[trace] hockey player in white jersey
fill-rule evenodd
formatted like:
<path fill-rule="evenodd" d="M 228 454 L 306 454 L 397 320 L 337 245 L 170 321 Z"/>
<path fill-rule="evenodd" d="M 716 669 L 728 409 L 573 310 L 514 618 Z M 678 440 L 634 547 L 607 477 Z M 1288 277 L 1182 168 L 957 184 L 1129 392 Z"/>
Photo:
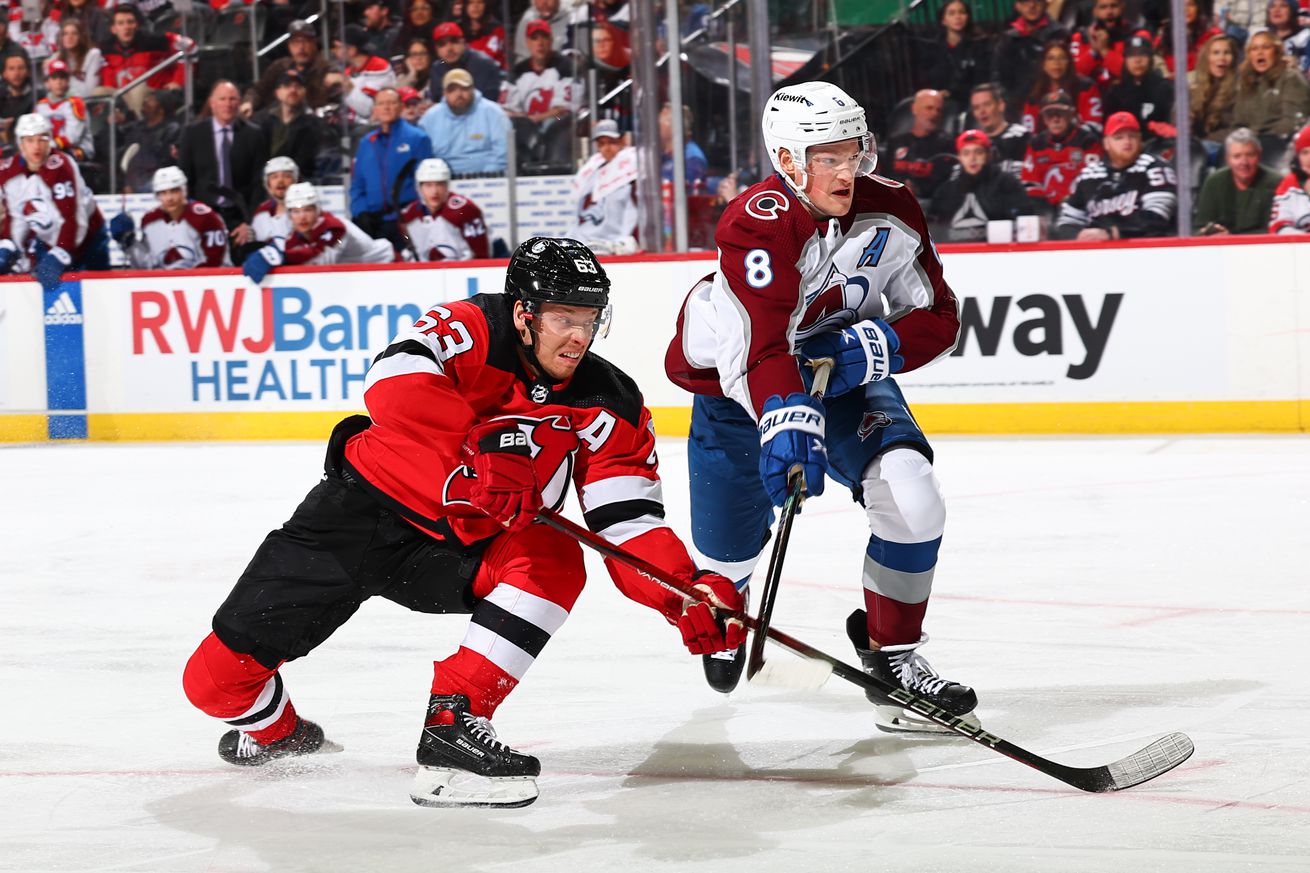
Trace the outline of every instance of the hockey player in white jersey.
<path fill-rule="evenodd" d="M 268 244 L 247 257 L 242 265 L 244 273 L 258 285 L 273 268 L 284 266 L 372 263 L 391 263 L 396 257 L 390 241 L 371 238 L 354 224 L 321 209 L 316 188 L 309 182 L 299 182 L 288 187 L 284 200 L 292 226 L 291 233 L 280 243 Z"/>
<path fill-rule="evenodd" d="M 187 177 L 179 167 L 171 166 L 158 169 L 152 177 L 152 189 L 160 205 L 144 215 L 138 235 L 130 215 L 122 212 L 110 221 L 110 233 L 123 249 L 132 265 L 139 269 L 155 269 L 174 270 L 231 266 L 228 248 L 227 229 L 223 220 L 214 210 L 202 203 L 188 199 Z"/>
<path fill-rule="evenodd" d="M 284 198 L 289 187 L 300 181 L 298 165 L 290 157 L 278 156 L 266 161 L 263 172 L 264 184 L 269 198 L 258 206 L 250 222 L 257 248 L 283 239 L 291 233 L 291 221 L 284 203 Z"/>
<path fill-rule="evenodd" d="M 425 261 L 486 259 L 490 257 L 489 240 L 485 220 L 479 207 L 465 196 L 449 192 L 450 168 L 441 158 L 430 158 L 422 161 L 414 172 L 419 198 L 401 212 L 400 229 L 406 244 L 404 252 L 406 260 Z"/>
<path fill-rule="evenodd" d="M 777 174 L 749 188 L 729 204 L 716 229 L 718 269 L 695 286 L 684 304 L 665 364 L 670 379 L 694 394 L 689 448 L 693 540 L 700 565 L 747 584 L 767 536 L 774 506 L 785 502 L 792 468 L 802 468 L 810 495 L 822 493 L 826 475 L 848 490 L 868 515 L 870 535 L 862 556 L 861 591 L 865 608 L 852 612 L 845 626 L 866 672 L 915 692 L 955 715 L 970 717 L 977 700 L 971 688 L 937 675 L 922 656 L 923 623 L 945 524 L 945 506 L 933 468 L 933 450 L 911 414 L 893 375 L 928 364 L 953 350 L 959 335 L 958 302 L 947 285 L 919 203 L 902 184 L 874 175 L 877 153 L 861 106 L 837 86 L 816 82 L 782 88 L 767 100 L 763 122 L 763 138 Z M 871 692 L 883 729 L 936 732 L 942 729 Z M 745 656 L 742 648 L 722 660 L 705 657 L 707 680 L 720 692 L 735 688 Z M 807 394 L 807 359 L 835 359 L 828 393 L 821 401 Z"/>

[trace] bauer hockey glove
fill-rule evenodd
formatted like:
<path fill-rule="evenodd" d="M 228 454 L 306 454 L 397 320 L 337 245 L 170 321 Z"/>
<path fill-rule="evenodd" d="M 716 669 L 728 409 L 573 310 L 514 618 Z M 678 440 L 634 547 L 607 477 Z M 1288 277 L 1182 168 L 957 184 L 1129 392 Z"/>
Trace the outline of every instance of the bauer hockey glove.
<path fill-rule="evenodd" d="M 859 322 L 843 330 L 820 334 L 802 345 L 799 353 L 808 360 L 832 358 L 834 363 L 826 396 L 835 398 L 870 382 L 882 380 L 904 368 L 904 358 L 899 355 L 900 341 L 895 331 L 882 319 L 871 319 Z"/>
<path fill-rule="evenodd" d="M 283 264 L 283 254 L 275 245 L 267 245 L 247 256 L 242 266 L 243 273 L 258 286 L 272 269 Z"/>
<path fill-rule="evenodd" d="M 798 467 L 804 472 L 807 493 L 811 496 L 823 494 L 824 478 L 829 466 L 825 444 L 825 413 L 821 400 L 797 391 L 785 399 L 775 394 L 765 402 L 759 424 L 761 447 L 759 463 L 762 481 L 772 503 L 777 506 L 784 505 L 790 490 L 789 481 L 792 469 Z"/>
<path fill-rule="evenodd" d="M 744 599 L 732 581 L 712 571 L 702 570 L 685 580 L 700 597 L 697 602 L 689 604 L 674 621 L 682 635 L 684 644 L 693 656 L 737 649 L 746 639 L 746 629 L 739 615 L 745 611 Z M 720 614 L 721 609 L 730 615 Z"/>
<path fill-rule="evenodd" d="M 501 421 L 479 425 L 470 432 L 468 441 L 474 450 L 472 465 L 476 478 L 471 487 L 470 499 L 474 507 L 511 530 L 519 530 L 531 524 L 542 505 L 542 498 L 538 488 L 527 435 L 514 424 Z"/>
<path fill-rule="evenodd" d="M 34 271 L 34 277 L 41 285 L 44 291 L 51 293 L 58 289 L 62 281 L 63 272 L 71 265 L 71 258 L 62 248 L 54 247 L 46 251 L 37 261 Z"/>

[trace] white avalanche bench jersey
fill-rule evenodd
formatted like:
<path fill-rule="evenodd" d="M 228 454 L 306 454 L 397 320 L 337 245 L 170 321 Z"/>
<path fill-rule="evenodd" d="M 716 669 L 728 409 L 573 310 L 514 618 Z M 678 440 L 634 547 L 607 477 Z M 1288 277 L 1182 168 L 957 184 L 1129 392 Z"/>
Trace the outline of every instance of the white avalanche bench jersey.
<path fill-rule="evenodd" d="M 877 176 L 857 178 L 851 212 L 839 218 L 815 219 L 783 180 L 776 175 L 749 188 L 727 205 L 714 234 L 719 253 L 717 271 L 695 285 L 680 312 L 676 335 L 666 355 L 666 371 L 672 382 L 694 393 L 732 397 L 757 419 L 768 397 L 805 391 L 795 351 L 808 337 L 879 317 L 893 324 L 900 339 L 905 371 L 921 367 L 952 351 L 959 337 L 958 301 L 943 279 L 942 267 L 917 200 L 902 184 Z"/>
<path fill-rule="evenodd" d="M 162 208 L 156 208 L 143 217 L 137 242 L 128 248 L 127 253 L 133 266 L 139 269 L 187 269 L 231 266 L 226 227 L 221 217 L 205 204 L 190 200 L 178 220 L 173 222 Z"/>

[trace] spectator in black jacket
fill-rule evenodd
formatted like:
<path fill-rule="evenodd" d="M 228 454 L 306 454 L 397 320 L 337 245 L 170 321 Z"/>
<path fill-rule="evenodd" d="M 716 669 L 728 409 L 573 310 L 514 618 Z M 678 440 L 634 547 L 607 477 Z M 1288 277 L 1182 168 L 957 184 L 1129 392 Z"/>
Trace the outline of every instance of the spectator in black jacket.
<path fill-rule="evenodd" d="M 1174 88 L 1172 83 L 1154 68 L 1154 47 L 1148 36 L 1138 34 L 1131 37 L 1125 42 L 1123 50 L 1123 76 L 1106 94 L 1104 111 L 1106 116 L 1125 110 L 1137 118 L 1143 130 L 1149 130 L 1152 124 L 1171 125 L 1173 121 Z"/>
<path fill-rule="evenodd" d="M 467 70 L 473 78 L 475 88 L 488 100 L 499 104 L 502 78 L 502 70 L 492 59 L 480 52 L 468 47 L 463 31 L 459 24 L 452 22 L 444 22 L 433 29 L 434 44 L 437 57 L 431 66 L 429 93 L 434 96 L 443 94 L 442 81 L 446 73 L 455 68 Z"/>
<path fill-rule="evenodd" d="M 1015 0 L 1014 7 L 1018 15 L 999 39 L 992 62 L 992 80 L 1001 84 L 1007 99 L 1008 118 L 1012 121 L 1018 121 L 1023 107 L 1023 99 L 1031 89 L 1039 71 L 1043 53 L 1043 46 L 1051 40 L 1067 38 L 1067 32 L 1047 16 L 1046 0 Z"/>
<path fill-rule="evenodd" d="M 1034 215 L 1036 208 L 1023 186 L 1016 178 L 1000 169 L 992 159 L 992 141 L 984 131 L 970 128 L 956 138 L 957 166 L 953 176 L 939 187 L 927 211 L 932 237 L 954 242 L 985 241 L 987 234 L 987 222 L 993 220 L 1011 220 L 1020 215 Z"/>
<path fill-rule="evenodd" d="M 937 188 L 950 174 L 953 152 L 951 138 L 941 131 L 944 100 L 940 92 L 925 88 L 916 93 L 910 109 L 914 123 L 909 131 L 889 138 L 884 149 L 885 155 L 880 161 L 880 171 L 888 177 L 905 183 L 920 200 L 930 200 Z"/>
<path fill-rule="evenodd" d="M 140 120 L 130 122 L 122 128 L 123 159 L 125 163 L 123 180 L 127 190 L 134 192 L 151 192 L 154 172 L 159 168 L 173 163 L 172 153 L 180 138 L 181 126 L 171 118 L 167 102 L 168 92 L 150 92 L 142 102 L 142 116 Z"/>
<path fill-rule="evenodd" d="M 940 8 L 938 15 L 938 31 L 933 39 L 919 42 L 916 46 L 919 50 L 920 87 L 944 91 L 959 103 L 966 101 L 973 88 L 986 80 L 990 72 L 992 46 L 975 25 L 972 12 L 965 0 L 947 0 Z"/>
<path fill-rule="evenodd" d="M 386 0 L 365 0 L 362 4 L 361 23 L 365 31 L 368 42 L 367 47 L 368 54 L 389 59 L 393 53 L 395 40 L 399 32 L 399 25 L 392 25 L 390 11 Z"/>
<path fill-rule="evenodd" d="M 300 73 L 306 89 L 306 103 L 312 109 L 320 108 L 329 102 L 328 93 L 325 81 L 330 68 L 319 47 L 317 34 L 312 24 L 302 20 L 295 20 L 288 26 L 288 56 L 273 62 L 256 83 L 246 90 L 241 107 L 242 116 L 247 117 L 272 103 L 277 85 L 283 72 L 293 68 Z"/>
<path fill-rule="evenodd" d="M 30 64 L 25 53 L 8 55 L 0 58 L 0 125 L 6 145 L 18 146 L 12 135 L 12 129 L 16 119 L 20 116 L 34 111 L 35 98 L 32 86 L 30 72 Z"/>
<path fill-rule="evenodd" d="M 300 72 L 292 68 L 284 71 L 279 78 L 275 94 L 275 103 L 255 116 L 253 121 L 262 131 L 268 146 L 268 157 L 283 156 L 289 157 L 298 165 L 301 180 L 314 179 L 318 153 L 323 137 L 323 121 L 308 109 L 306 102 L 306 84 Z"/>

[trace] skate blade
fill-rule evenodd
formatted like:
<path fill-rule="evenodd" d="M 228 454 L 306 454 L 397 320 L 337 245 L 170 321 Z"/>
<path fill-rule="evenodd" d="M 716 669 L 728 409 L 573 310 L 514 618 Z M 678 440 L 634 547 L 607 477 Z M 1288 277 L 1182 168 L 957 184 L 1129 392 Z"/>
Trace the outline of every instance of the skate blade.
<path fill-rule="evenodd" d="M 933 734 L 958 735 L 957 732 L 924 718 L 913 712 L 897 706 L 887 705 L 875 705 L 877 716 L 876 727 L 883 732 L 898 734 Z M 973 712 L 960 716 L 961 723 L 980 730 L 980 722 Z"/>
<path fill-rule="evenodd" d="M 749 681 L 754 685 L 794 690 L 816 690 L 822 687 L 832 675 L 833 669 L 831 665 L 824 661 L 805 658 L 791 658 L 780 661 L 772 659 L 766 661 L 754 675 L 748 677 Z"/>
<path fill-rule="evenodd" d="M 484 777 L 458 769 L 419 766 L 410 793 L 411 800 L 418 805 L 431 808 L 480 807 L 519 808 L 533 803 L 538 798 L 538 789 L 534 778 L 530 776 L 516 777 Z"/>
<path fill-rule="evenodd" d="M 344 751 L 344 746 L 325 737 L 320 747 L 316 750 L 314 754 L 332 754 L 339 753 Z"/>

